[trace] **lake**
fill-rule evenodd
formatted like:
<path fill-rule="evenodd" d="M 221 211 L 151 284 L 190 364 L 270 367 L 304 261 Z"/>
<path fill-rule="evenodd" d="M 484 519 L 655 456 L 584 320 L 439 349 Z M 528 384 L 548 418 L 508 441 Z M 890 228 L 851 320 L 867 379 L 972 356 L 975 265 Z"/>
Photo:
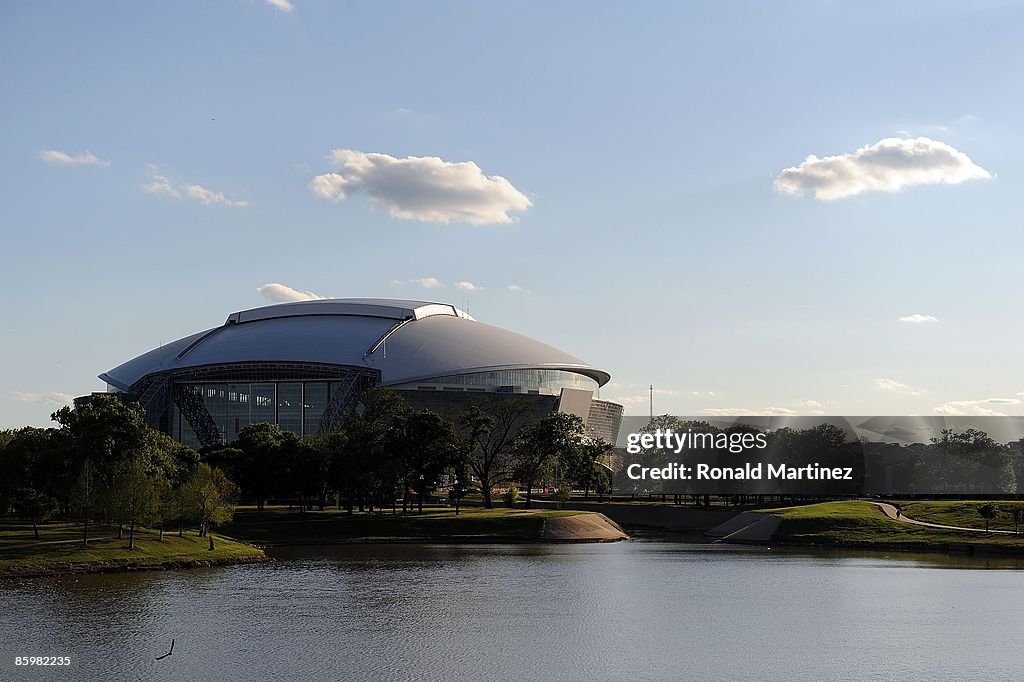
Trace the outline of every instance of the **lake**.
<path fill-rule="evenodd" d="M 384 545 L 278 549 L 275 563 L 174 572 L 92 575 L 0 583 L 0 679 L 80 679 L 207 680 L 270 679 L 396 680 L 795 679 L 1020 679 L 1024 664 L 1024 561 L 1012 559 L 812 551 L 638 541 L 603 545 Z M 71 668 L 15 668 L 14 655 L 72 656 Z M 157 662 L 173 639 L 174 655 Z"/>

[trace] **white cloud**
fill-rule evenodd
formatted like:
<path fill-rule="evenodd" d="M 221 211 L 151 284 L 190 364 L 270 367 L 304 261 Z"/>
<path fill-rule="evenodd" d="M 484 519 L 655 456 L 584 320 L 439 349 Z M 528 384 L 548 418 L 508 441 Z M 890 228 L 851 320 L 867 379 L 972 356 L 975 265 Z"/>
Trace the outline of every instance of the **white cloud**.
<path fill-rule="evenodd" d="M 469 291 L 480 291 L 484 288 L 469 281 L 459 281 L 454 283 L 454 286 L 458 289 Z"/>
<path fill-rule="evenodd" d="M 413 283 L 418 284 L 425 288 L 440 288 L 444 286 L 437 277 L 426 277 L 412 280 Z"/>
<path fill-rule="evenodd" d="M 166 176 L 154 174 L 152 176 L 152 182 L 140 186 L 142 190 L 149 193 L 167 196 L 174 198 L 180 198 L 181 194 L 172 184 Z"/>
<path fill-rule="evenodd" d="M 393 287 L 399 287 L 404 286 L 405 282 L 402 280 L 397 279 L 393 279 L 391 280 L 390 281 L 390 286 Z"/>
<path fill-rule="evenodd" d="M 647 406 L 650 402 L 650 393 L 648 389 L 646 392 L 629 395 L 615 396 L 607 397 L 602 395 L 602 399 L 621 404 L 627 407 L 642 406 Z M 673 389 L 656 389 L 654 391 L 655 398 L 667 396 L 675 396 L 681 393 Z M 610 383 L 604 387 L 607 389 L 633 388 L 634 384 L 623 385 Z"/>
<path fill-rule="evenodd" d="M 21 402 L 48 404 L 64 406 L 73 403 L 75 395 L 59 392 L 53 392 L 44 394 L 16 391 L 14 393 L 15 399 Z"/>
<path fill-rule="evenodd" d="M 69 154 L 63 151 L 57 150 L 46 150 L 39 153 L 39 158 L 51 166 L 77 166 L 81 165 L 98 166 L 109 166 L 111 162 L 98 159 L 93 153 L 88 151 L 77 154 Z"/>
<path fill-rule="evenodd" d="M 242 200 L 233 200 L 229 199 L 221 192 L 214 191 L 197 184 L 187 185 L 186 190 L 188 197 L 196 200 L 205 205 L 219 205 L 241 207 L 248 205 L 248 201 Z"/>
<path fill-rule="evenodd" d="M 397 158 L 383 153 L 368 153 L 345 149 L 335 149 L 328 157 L 338 170 L 317 176 L 310 182 L 310 188 L 317 196 L 339 202 L 358 192 L 365 192 L 373 205 L 383 208 L 394 218 L 438 223 L 461 222 L 477 225 L 514 222 L 509 212 L 527 210 L 533 203 L 502 176 L 486 176 L 474 162 L 449 162 L 436 157 L 413 157 Z"/>
<path fill-rule="evenodd" d="M 950 401 L 933 409 L 937 413 L 948 416 L 1007 416 L 1004 413 L 984 406 L 987 405 L 1019 405 L 1021 401 L 1014 398 L 990 398 L 981 400 L 970 400 Z"/>
<path fill-rule="evenodd" d="M 294 4 L 288 0 L 265 0 L 266 4 L 282 12 L 291 13 L 295 8 Z"/>
<path fill-rule="evenodd" d="M 774 188 L 780 192 L 797 196 L 812 191 L 817 200 L 836 200 L 870 191 L 897 192 L 908 186 L 934 184 L 958 184 L 971 180 L 992 178 L 988 171 L 977 165 L 964 153 L 947 144 L 924 137 L 910 138 L 886 138 L 877 143 L 865 146 L 852 153 L 821 158 L 811 154 L 798 166 L 783 169 L 774 180 Z"/>
<path fill-rule="evenodd" d="M 273 302 L 290 302 L 297 301 L 316 300 L 329 298 L 310 291 L 300 291 L 279 283 L 269 283 L 257 288 L 257 292 L 261 294 L 266 299 Z"/>
<path fill-rule="evenodd" d="M 898 319 L 899 321 L 909 323 L 918 323 L 939 322 L 938 318 L 930 315 L 916 313 L 911 315 L 900 317 Z"/>
<path fill-rule="evenodd" d="M 529 293 L 530 290 L 522 286 L 516 284 L 512 284 L 508 286 L 508 290 L 513 293 Z"/>
<path fill-rule="evenodd" d="M 177 199 L 185 197 L 189 198 L 205 205 L 219 205 L 237 207 L 247 206 L 249 201 L 229 199 L 221 192 L 211 190 L 198 184 L 176 183 L 166 175 L 162 174 L 160 167 L 154 164 L 148 164 L 147 167 L 151 177 L 151 182 L 141 185 L 141 189 L 145 192 Z"/>
<path fill-rule="evenodd" d="M 699 411 L 699 414 L 710 416 L 799 416 L 798 412 L 788 408 L 770 407 L 760 409 L 734 408 L 706 408 Z"/>
<path fill-rule="evenodd" d="M 924 391 L 896 381 L 891 379 L 883 378 L 876 378 L 874 381 L 878 389 L 910 396 L 918 396 L 923 395 Z"/>

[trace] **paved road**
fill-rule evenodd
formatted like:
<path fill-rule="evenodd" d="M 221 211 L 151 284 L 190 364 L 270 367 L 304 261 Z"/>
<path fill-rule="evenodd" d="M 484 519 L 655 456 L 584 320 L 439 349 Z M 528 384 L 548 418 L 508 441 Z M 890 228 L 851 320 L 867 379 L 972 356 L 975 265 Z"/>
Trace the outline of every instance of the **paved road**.
<path fill-rule="evenodd" d="M 872 502 L 877 506 L 891 519 L 919 526 L 948 530 L 964 531 L 982 533 L 994 533 L 1015 535 L 1014 531 L 1004 530 L 991 530 L 987 531 L 983 528 L 965 527 L 933 523 L 921 521 L 914 519 L 902 514 L 897 515 L 897 510 L 895 506 L 887 503 Z"/>

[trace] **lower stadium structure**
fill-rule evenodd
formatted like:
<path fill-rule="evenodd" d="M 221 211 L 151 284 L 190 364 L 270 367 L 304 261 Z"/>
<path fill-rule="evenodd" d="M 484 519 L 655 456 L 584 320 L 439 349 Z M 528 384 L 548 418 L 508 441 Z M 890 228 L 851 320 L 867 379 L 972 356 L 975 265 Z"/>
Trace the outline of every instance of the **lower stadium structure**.
<path fill-rule="evenodd" d="M 247 424 L 270 421 L 301 436 L 335 431 L 366 389 L 377 386 L 398 390 L 411 407 L 455 415 L 472 403 L 491 406 L 512 398 L 527 401 L 535 419 L 556 410 L 580 415 L 591 434 L 615 444 L 624 407 L 599 399 L 599 388 L 610 380 L 610 375 L 562 351 L 528 337 L 476 321 L 466 313 L 448 304 L 388 299 L 329 299 L 272 305 L 230 314 L 223 325 L 188 336 L 139 356 L 100 375 L 110 390 L 142 404 L 150 425 L 193 447 L 232 442 Z"/>

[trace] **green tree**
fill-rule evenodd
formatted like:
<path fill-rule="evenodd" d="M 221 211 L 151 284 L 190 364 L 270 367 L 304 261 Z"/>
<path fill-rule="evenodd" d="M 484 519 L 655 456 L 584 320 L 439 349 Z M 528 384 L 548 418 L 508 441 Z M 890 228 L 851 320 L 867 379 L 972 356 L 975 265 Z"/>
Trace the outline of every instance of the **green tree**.
<path fill-rule="evenodd" d="M 159 500 L 158 481 L 165 480 L 162 475 L 150 473 L 142 459 L 134 459 L 121 464 L 114 474 L 110 488 L 110 511 L 118 523 L 129 525 L 129 534 L 128 549 L 134 549 L 134 533 L 136 526 L 145 524 L 155 518 Z"/>
<path fill-rule="evenodd" d="M 87 458 L 82 462 L 81 469 L 71 492 L 71 508 L 83 525 L 82 541 L 84 546 L 88 546 L 88 536 L 89 526 L 97 507 L 99 500 L 103 498 L 103 493 L 100 482 L 95 474 L 91 459 Z"/>
<path fill-rule="evenodd" d="M 224 471 L 201 462 L 185 485 L 186 494 L 191 507 L 200 523 L 199 536 L 209 538 L 209 550 L 214 550 L 214 538 L 208 533 L 212 526 L 229 521 L 233 517 L 234 507 L 233 503 L 239 492 L 238 487 L 225 476 Z"/>
<path fill-rule="evenodd" d="M 555 411 L 537 423 L 522 430 L 515 442 L 514 451 L 515 461 L 513 470 L 515 476 L 526 489 L 526 507 L 531 508 L 533 486 L 550 474 L 552 467 L 557 460 L 570 461 L 574 460 L 578 451 L 584 428 L 582 420 L 578 416 Z"/>
<path fill-rule="evenodd" d="M 243 491 L 257 502 L 257 511 L 263 511 L 267 498 L 274 494 L 286 479 L 287 465 L 285 458 L 286 442 L 290 443 L 296 438 L 295 434 L 283 431 L 279 425 L 266 422 L 261 422 L 244 427 L 234 445 L 245 454 L 240 458 L 236 470 Z"/>
<path fill-rule="evenodd" d="M 44 522 L 56 512 L 58 507 L 56 499 L 31 487 L 22 487 L 15 492 L 14 505 L 16 513 L 22 518 L 31 521 L 34 536 L 37 540 L 40 538 L 38 525 Z"/>
<path fill-rule="evenodd" d="M 322 439 L 318 437 L 285 441 L 284 455 L 288 464 L 290 486 L 299 498 L 299 513 L 312 508 L 313 504 L 318 504 L 320 509 L 324 507 L 330 473 L 332 454 L 329 447 L 325 447 Z"/>
<path fill-rule="evenodd" d="M 993 503 L 986 503 L 977 507 L 977 512 L 985 521 L 985 529 L 987 533 L 989 531 L 990 523 L 992 520 L 996 518 L 999 512 L 998 508 Z"/>
<path fill-rule="evenodd" d="M 56 499 L 60 510 L 69 508 L 70 489 L 73 482 L 74 470 L 69 470 L 67 460 L 69 454 L 65 437 L 56 429 L 27 427 L 6 433 L 5 443 L 0 451 L 0 512 L 6 512 L 19 488 L 31 488 L 48 497 Z"/>
<path fill-rule="evenodd" d="M 1016 504 L 1012 506 L 1010 513 L 1014 523 L 1014 532 L 1019 533 L 1019 526 L 1022 521 L 1024 521 L 1024 505 Z"/>
<path fill-rule="evenodd" d="M 566 450 L 564 457 L 563 469 L 566 477 L 584 489 L 584 499 L 589 499 L 589 494 L 591 487 L 600 475 L 598 460 L 611 450 L 611 445 L 606 441 L 600 438 L 581 437 L 577 448 Z"/>
<path fill-rule="evenodd" d="M 530 422 L 533 409 L 530 402 L 518 398 L 506 397 L 493 397 L 479 404 L 472 404 L 458 419 L 458 427 L 469 453 L 467 463 L 480 485 L 484 506 L 489 509 L 493 507 L 492 492 L 494 487 L 511 480 L 514 458 L 513 449 L 517 436 Z"/>
<path fill-rule="evenodd" d="M 361 511 L 367 502 L 372 510 L 375 503 L 383 506 L 385 498 L 394 503 L 396 487 L 400 479 L 397 452 L 409 411 L 402 396 L 393 390 L 375 388 L 367 391 L 362 395 L 359 407 L 346 419 L 343 438 L 337 440 L 339 448 L 332 459 L 332 478 L 341 481 L 347 497 L 347 508 L 350 514 L 357 500 Z"/>
<path fill-rule="evenodd" d="M 73 470 L 79 471 L 83 459 L 88 458 L 92 460 L 95 474 L 105 483 L 109 483 L 119 465 L 145 451 L 147 435 L 153 430 L 146 425 L 144 410 L 136 403 L 126 403 L 114 394 L 93 396 L 71 407 L 66 406 L 55 412 L 51 418 L 59 424 L 68 437 L 70 448 L 76 459 Z"/>
<path fill-rule="evenodd" d="M 395 444 L 397 457 L 406 489 L 412 488 L 417 493 L 419 513 L 422 513 L 424 497 L 436 486 L 443 472 L 456 457 L 460 446 L 454 425 L 448 420 L 429 410 L 406 415 L 401 431 Z M 406 502 L 403 498 L 403 513 L 407 508 Z"/>

